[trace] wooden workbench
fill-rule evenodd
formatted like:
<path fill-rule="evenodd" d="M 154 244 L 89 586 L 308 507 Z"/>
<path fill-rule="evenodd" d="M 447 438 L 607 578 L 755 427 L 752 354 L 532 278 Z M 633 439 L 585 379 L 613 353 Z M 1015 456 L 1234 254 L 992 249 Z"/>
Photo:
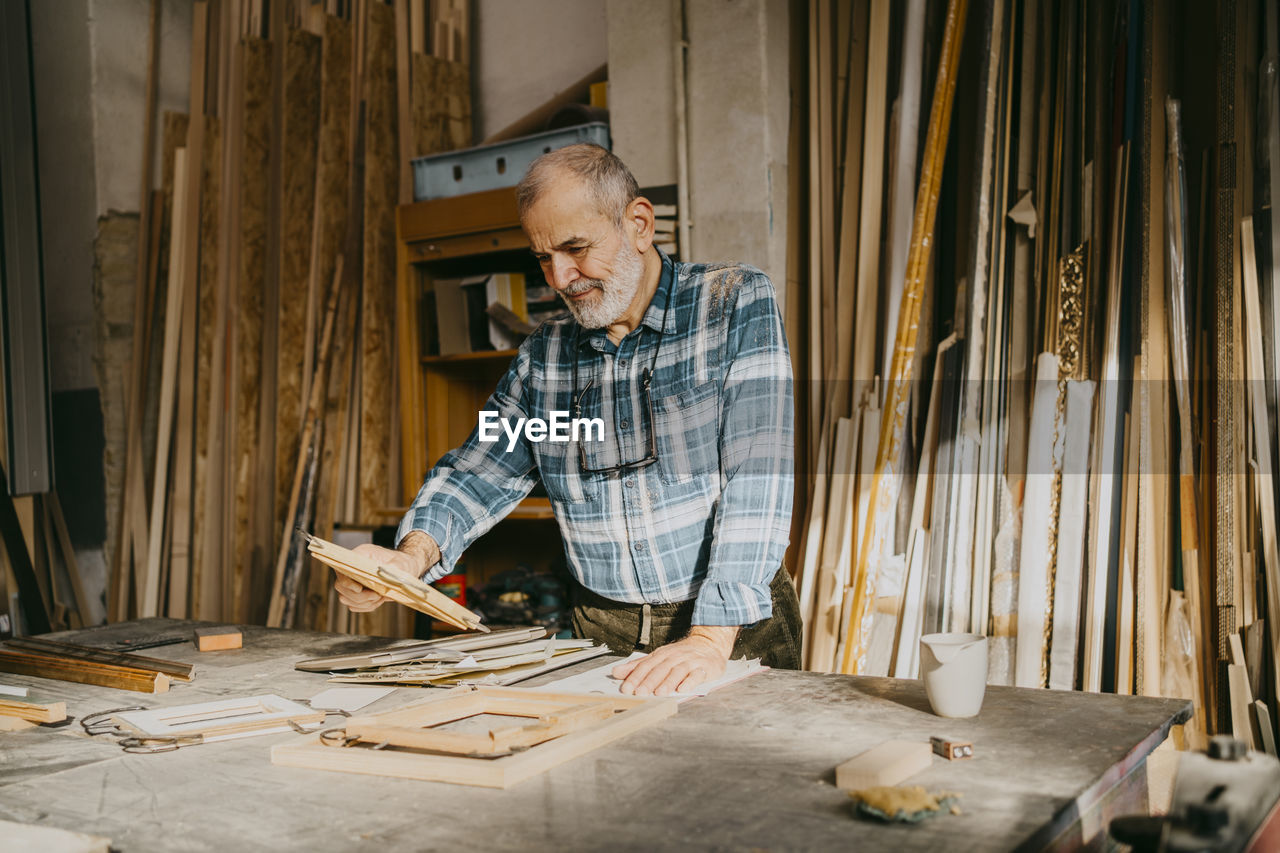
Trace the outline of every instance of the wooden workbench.
<path fill-rule="evenodd" d="M 86 738 L 78 725 L 0 734 L 0 819 L 104 835 L 120 851 L 276 849 L 337 850 L 747 849 L 972 850 L 1039 849 L 1054 842 L 1069 849 L 1098 834 L 1111 814 L 1146 810 L 1146 757 L 1191 710 L 1187 701 L 992 687 L 977 719 L 952 721 L 933 716 L 918 681 L 770 671 L 682 705 L 678 715 L 505 791 L 272 766 L 268 748 L 300 735 L 273 734 L 149 755 L 126 755 L 109 738 Z M 305 700 L 327 686 L 324 676 L 292 669 L 301 658 L 362 650 L 380 642 L 369 638 L 245 627 L 243 649 L 199 654 L 189 643 L 139 653 L 197 664 L 195 680 L 158 696 L 2 674 L 3 683 L 37 685 L 41 694 L 64 700 L 75 717 L 128 705 L 155 707 L 270 692 Z M 915 826 L 875 824 L 852 817 L 847 796 L 834 786 L 834 766 L 889 737 L 926 740 L 932 734 L 973 741 L 976 757 L 951 763 L 940 758 L 910 782 L 963 793 L 961 816 L 943 815 Z M 198 624 L 154 619 L 50 636 L 88 643 Z M 404 688 L 368 708 L 390 709 L 420 696 L 420 689 Z"/>

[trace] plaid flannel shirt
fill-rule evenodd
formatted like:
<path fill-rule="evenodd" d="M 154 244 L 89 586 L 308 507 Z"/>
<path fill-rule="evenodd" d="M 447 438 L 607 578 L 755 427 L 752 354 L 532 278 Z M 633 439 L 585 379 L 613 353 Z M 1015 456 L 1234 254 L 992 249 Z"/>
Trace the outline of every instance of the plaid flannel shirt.
<path fill-rule="evenodd" d="M 539 479 L 543 482 L 564 540 L 569 569 L 581 584 L 600 595 L 621 602 L 663 604 L 695 599 L 694 625 L 749 625 L 771 616 L 770 580 L 779 568 L 788 542 L 793 494 L 793 409 L 791 365 L 773 286 L 765 274 L 750 266 L 675 264 L 663 254 L 660 283 L 640 325 L 615 346 L 603 330 L 585 331 L 568 315 L 544 323 L 523 344 L 485 407 L 515 424 L 518 418 L 551 418 L 552 411 L 573 412 L 575 399 L 581 399 L 581 417 L 604 420 L 604 440 L 566 442 L 532 441 L 522 432 L 513 447 L 501 429 L 498 441 L 481 441 L 479 429 L 431 470 L 399 529 L 397 542 L 414 529 L 429 533 L 441 547 L 442 560 L 424 576 L 430 582 L 450 572 L 465 549 L 523 499 Z M 606 473 L 583 472 L 646 458 L 653 436 L 658 462 L 642 468 Z M 652 364 L 651 405 L 646 405 L 641 377 Z"/>

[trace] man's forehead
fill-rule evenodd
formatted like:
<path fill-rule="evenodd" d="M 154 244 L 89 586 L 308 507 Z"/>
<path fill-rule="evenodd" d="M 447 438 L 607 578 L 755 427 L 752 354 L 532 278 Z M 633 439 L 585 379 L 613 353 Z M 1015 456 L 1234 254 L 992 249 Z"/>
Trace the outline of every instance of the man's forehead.
<path fill-rule="evenodd" d="M 544 250 L 594 241 L 605 235 L 612 223 L 598 208 L 594 199 L 578 181 L 572 185 L 550 186 L 528 210 L 523 225 L 536 249 Z"/>

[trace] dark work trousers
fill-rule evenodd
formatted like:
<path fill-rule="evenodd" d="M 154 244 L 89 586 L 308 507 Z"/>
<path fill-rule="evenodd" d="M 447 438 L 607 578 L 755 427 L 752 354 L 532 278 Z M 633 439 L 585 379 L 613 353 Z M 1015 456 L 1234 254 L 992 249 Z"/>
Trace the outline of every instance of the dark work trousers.
<path fill-rule="evenodd" d="M 589 638 L 606 645 L 615 653 L 628 655 L 634 651 L 648 652 L 686 636 L 690 629 L 695 600 L 670 604 L 646 605 L 623 603 L 599 596 L 579 584 L 574 584 L 575 602 L 572 613 L 573 632 L 576 637 Z M 741 630 L 737 636 L 731 659 L 760 659 L 763 665 L 783 669 L 799 669 L 801 665 L 801 646 L 802 626 L 797 595 L 789 574 L 784 567 L 778 570 L 770 585 L 773 611 L 771 617 Z"/>

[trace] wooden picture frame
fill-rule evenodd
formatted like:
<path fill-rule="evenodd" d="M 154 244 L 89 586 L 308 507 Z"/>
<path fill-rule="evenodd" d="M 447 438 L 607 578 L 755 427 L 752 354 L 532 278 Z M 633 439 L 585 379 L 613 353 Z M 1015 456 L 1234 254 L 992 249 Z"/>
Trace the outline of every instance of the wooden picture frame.
<path fill-rule="evenodd" d="M 349 718 L 345 737 L 333 738 L 334 730 L 272 748 L 272 764 L 505 789 L 677 713 L 677 701 L 670 698 L 637 699 L 495 687 L 458 687 L 432 698 L 390 712 Z M 511 725 L 478 733 L 442 731 L 434 728 L 481 714 L 494 714 L 534 719 L 530 725 Z"/>
<path fill-rule="evenodd" d="M 421 580 L 391 567 L 382 566 L 360 554 L 320 538 L 304 533 L 308 542 L 308 550 L 318 560 L 369 589 L 406 606 L 461 629 L 488 632 L 489 628 L 480 624 L 480 617 Z"/>
<path fill-rule="evenodd" d="M 286 731 L 294 726 L 314 726 L 323 722 L 327 713 L 273 694 L 262 694 L 207 702 L 116 713 L 110 716 L 119 731 L 145 738 L 187 737 L 199 734 L 204 742 L 276 731 Z"/>

